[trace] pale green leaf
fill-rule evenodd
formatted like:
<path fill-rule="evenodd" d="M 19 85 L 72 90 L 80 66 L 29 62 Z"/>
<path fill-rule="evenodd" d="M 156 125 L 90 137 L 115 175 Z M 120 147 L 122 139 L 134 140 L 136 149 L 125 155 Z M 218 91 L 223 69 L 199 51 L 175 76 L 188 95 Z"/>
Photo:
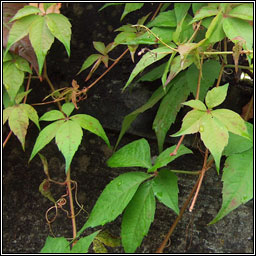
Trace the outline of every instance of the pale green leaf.
<path fill-rule="evenodd" d="M 32 74 L 32 71 L 29 65 L 28 61 L 21 57 L 17 55 L 15 55 L 14 58 L 14 60 L 13 60 L 15 64 L 18 69 L 24 72 L 28 72 L 28 73 Z"/>
<path fill-rule="evenodd" d="M 211 109 L 219 105 L 225 100 L 227 93 L 229 84 L 227 82 L 225 85 L 217 87 L 215 87 L 209 91 L 208 91 L 206 95 L 205 102 L 208 108 Z"/>
<path fill-rule="evenodd" d="M 13 60 L 13 57 L 11 53 L 6 51 L 7 50 L 3 49 L 3 62 L 5 62 Z"/>
<path fill-rule="evenodd" d="M 41 18 L 41 16 L 35 15 L 31 15 L 29 16 L 23 17 L 22 19 L 18 20 L 13 24 L 9 33 L 9 35 L 5 53 L 6 54 L 12 45 L 24 37 L 29 33 L 29 29 L 33 22 Z"/>
<path fill-rule="evenodd" d="M 153 124 L 153 128 L 156 134 L 158 142 L 158 148 L 160 153 L 163 148 L 164 141 L 167 133 L 172 123 L 174 123 L 177 114 L 182 106 L 181 103 L 185 101 L 190 93 L 190 91 L 187 85 L 185 77 L 182 73 L 176 79 L 171 81 L 172 86 L 162 100 L 154 120 Z"/>
<path fill-rule="evenodd" d="M 19 106 L 25 111 L 28 117 L 31 121 L 35 123 L 39 130 L 40 130 L 39 119 L 37 112 L 31 105 L 27 104 L 20 104 Z"/>
<path fill-rule="evenodd" d="M 64 15 L 55 13 L 50 13 L 46 15 L 46 19 L 47 25 L 52 34 L 53 35 L 64 45 L 67 52 L 68 56 L 70 56 L 70 50 L 71 30 L 71 24 L 68 19 Z"/>
<path fill-rule="evenodd" d="M 203 142 L 206 148 L 208 148 L 214 158 L 217 171 L 219 173 L 220 162 L 221 156 L 225 146 L 228 144 L 228 137 L 229 139 L 228 131 L 224 125 L 221 123 L 217 121 L 219 120 L 215 118 L 210 114 L 205 114 L 201 120 L 200 121 L 200 125 L 199 132 L 200 130 L 201 139 Z"/>
<path fill-rule="evenodd" d="M 206 115 L 207 115 L 206 112 L 197 110 L 192 110 L 188 112 L 183 119 L 182 124 L 182 126 L 180 130 L 171 136 L 175 137 L 180 136 L 186 134 L 191 134 L 195 133 L 199 131 L 201 119 Z"/>
<path fill-rule="evenodd" d="M 192 9 L 195 16 L 202 7 L 207 5 L 207 3 L 192 3 Z"/>
<path fill-rule="evenodd" d="M 30 93 L 32 89 L 29 90 L 24 92 L 25 91 L 18 92 L 15 98 L 15 103 L 18 104 L 22 101 L 22 99 Z M 20 90 L 22 88 L 21 86 Z"/>
<path fill-rule="evenodd" d="M 153 180 L 152 185 L 153 183 L 153 188 L 154 194 L 158 199 L 161 202 L 171 209 L 177 214 L 179 214 L 178 199 L 178 195 L 179 191 L 178 186 L 178 179 L 176 175 L 174 174 L 169 170 L 163 169 L 158 172 L 158 174 Z"/>
<path fill-rule="evenodd" d="M 19 70 L 13 62 L 9 61 L 10 62 L 4 62 L 3 65 L 3 83 L 7 92 L 9 96 L 11 101 L 15 101 L 14 100 L 19 90 L 23 83 L 24 79 L 24 72 Z"/>
<path fill-rule="evenodd" d="M 163 58 L 167 55 L 173 52 L 172 51 L 172 50 L 166 47 L 160 47 L 144 54 L 133 70 L 128 80 L 123 89 L 124 90 L 132 81 L 136 76 L 148 66 L 159 60 Z"/>
<path fill-rule="evenodd" d="M 76 151 L 77 151 L 82 139 L 83 133 L 82 129 L 79 124 L 71 120 L 67 120 L 60 126 L 56 133 L 55 141 L 59 149 L 62 153 L 65 159 L 65 170 L 66 174 L 67 172 L 70 167 L 71 162 Z"/>
<path fill-rule="evenodd" d="M 13 132 L 18 138 L 22 145 L 23 150 L 25 150 L 25 137 L 27 133 L 28 123 L 29 125 L 29 120 L 27 114 L 22 107 L 19 106 L 21 105 L 15 105 L 15 107 L 14 105 L 11 113 L 10 113 L 8 121 L 9 125 L 10 128 Z"/>
<path fill-rule="evenodd" d="M 253 147 L 253 126 L 251 123 L 245 122 L 250 139 L 248 140 L 247 136 L 246 138 L 232 133 L 229 133 L 229 139 L 228 144 L 225 148 L 223 152 L 224 155 L 229 156 L 233 154 L 240 153 L 245 151 Z"/>
<path fill-rule="evenodd" d="M 99 121 L 95 118 L 89 115 L 83 114 L 76 114 L 78 115 L 71 116 L 70 119 L 78 123 L 82 128 L 91 132 L 102 138 L 109 147 L 110 147 L 110 143 L 106 134 L 102 126 Z"/>
<path fill-rule="evenodd" d="M 93 227 L 105 224 L 112 221 L 118 217 L 123 211 L 127 205 L 133 197 L 139 186 L 143 181 L 151 177 L 151 176 L 145 173 L 141 172 L 128 172 L 120 175 L 109 183 L 105 188 L 99 197 L 87 221 L 82 228 L 78 233 L 79 236 L 85 229 L 89 227 Z"/>
<path fill-rule="evenodd" d="M 94 41 L 93 44 L 95 49 L 99 52 L 104 55 L 106 54 L 105 51 L 106 48 L 104 43 L 102 42 L 98 42 Z"/>
<path fill-rule="evenodd" d="M 73 103 L 69 102 L 65 103 L 62 105 L 62 110 L 67 116 L 71 116 L 69 115 L 71 114 L 75 107 Z"/>
<path fill-rule="evenodd" d="M 43 116 L 41 116 L 39 120 L 42 121 L 55 121 L 60 119 L 64 119 L 65 117 L 62 112 L 61 112 L 58 110 L 51 110 L 43 114 Z"/>
<path fill-rule="evenodd" d="M 154 20 L 149 22 L 147 25 L 147 27 L 173 27 L 173 28 L 177 26 L 176 18 L 174 9 L 169 11 L 163 12 L 159 13 L 159 14 Z"/>
<path fill-rule="evenodd" d="M 86 59 L 82 65 L 81 69 L 80 70 L 77 74 L 77 75 L 79 74 L 86 69 L 92 65 L 95 61 L 99 59 L 102 55 L 98 54 L 93 54 L 91 55 Z"/>
<path fill-rule="evenodd" d="M 39 74 L 41 74 L 45 58 L 51 46 L 54 41 L 54 37 L 48 28 L 46 24 L 46 20 L 45 17 L 41 17 L 34 21 L 30 28 L 29 33 L 29 38 L 34 50 L 36 54 L 39 67 Z"/>
<path fill-rule="evenodd" d="M 248 20 L 253 21 L 253 4 L 247 3 L 249 4 L 242 4 L 232 9 L 228 14 L 229 16 L 242 19 L 244 20 Z"/>
<path fill-rule="evenodd" d="M 70 253 L 70 242 L 69 242 L 63 237 L 55 237 L 55 238 L 48 236 L 45 243 L 44 247 L 41 249 L 40 253 L 51 253 L 49 254 L 58 253 Z"/>
<path fill-rule="evenodd" d="M 218 11 L 216 7 L 214 6 L 204 6 L 198 10 L 195 15 L 192 21 L 190 22 L 191 24 L 203 19 L 207 17 L 214 16 L 218 14 Z"/>
<path fill-rule="evenodd" d="M 126 3 L 125 6 L 123 13 L 121 17 L 121 19 L 122 21 L 124 17 L 131 12 L 135 11 L 141 8 L 144 4 L 145 3 Z"/>
<path fill-rule="evenodd" d="M 22 18 L 30 15 L 35 14 L 41 13 L 41 10 L 39 8 L 32 6 L 26 5 L 28 6 L 24 6 L 21 10 L 20 8 L 18 11 L 15 15 L 9 22 L 11 22 L 15 20 L 18 20 Z"/>
<path fill-rule="evenodd" d="M 11 106 L 6 108 L 3 110 L 3 126 L 7 120 L 8 120 L 10 115 L 13 110 L 13 108 L 15 107 Z"/>
<path fill-rule="evenodd" d="M 129 203 L 127 207 L 124 212 L 121 227 L 121 232 L 122 244 L 126 253 L 134 253 L 136 249 L 141 243 L 143 239 L 147 234 L 151 224 L 153 222 L 154 218 L 155 211 L 156 205 L 154 194 L 152 188 L 152 181 L 147 181 L 149 182 L 144 183 L 140 186 L 132 199 Z"/>
<path fill-rule="evenodd" d="M 249 138 L 249 134 L 248 134 L 245 122 L 241 117 L 239 114 L 228 109 L 219 109 L 212 111 L 212 115 L 216 118 L 223 124 L 224 124 L 228 131 L 232 132 L 233 133 L 242 136 L 246 138 Z"/>
<path fill-rule="evenodd" d="M 43 5 L 45 13 L 47 12 L 47 9 L 54 5 L 56 5 L 56 3 L 43 3 Z"/>
<path fill-rule="evenodd" d="M 100 230 L 97 231 L 85 237 L 80 238 L 72 248 L 71 253 L 88 253 L 88 251 L 89 247 L 97 235 L 99 234 Z"/>
<path fill-rule="evenodd" d="M 57 121 L 45 127 L 39 134 L 37 138 L 31 154 L 29 161 L 31 161 L 36 154 L 43 148 L 55 137 L 56 133 L 60 127 L 64 122 L 64 120 L 59 120 L 61 121 Z"/>
<path fill-rule="evenodd" d="M 225 166 L 223 170 L 223 174 L 222 178 L 223 184 L 223 188 L 222 192 L 223 198 L 222 205 L 217 215 L 209 224 L 215 223 L 221 219 L 225 216 L 230 212 L 238 207 L 242 204 L 244 204 L 253 198 L 253 179 L 254 181 L 253 174 L 253 147 L 251 149 L 239 154 L 234 154 L 228 157 L 225 163 Z"/>
<path fill-rule="evenodd" d="M 184 17 L 185 16 L 186 16 L 191 5 L 191 3 L 180 3 L 176 2 L 178 3 L 174 3 L 174 9 L 176 17 L 176 19 L 177 23 L 181 22 L 181 21 Z"/>
<path fill-rule="evenodd" d="M 190 107 L 198 110 L 205 111 L 207 110 L 205 105 L 202 101 L 198 100 L 190 100 L 181 104 L 184 104 L 182 105 L 190 106 Z"/>
<path fill-rule="evenodd" d="M 238 39 L 237 38 L 243 39 L 246 43 L 242 45 L 245 49 L 252 50 L 253 40 L 253 26 L 251 25 L 246 21 L 241 19 L 228 17 L 224 19 L 223 24 L 223 29 L 226 35 L 229 39 L 235 43 L 236 43 Z"/>
<path fill-rule="evenodd" d="M 112 155 L 110 159 L 109 158 L 107 162 L 108 166 L 113 167 L 139 167 L 150 168 L 152 167 L 151 162 L 150 148 L 148 143 L 146 139 L 142 138 L 142 139 L 137 140 L 130 143 L 126 145 Z"/>
<path fill-rule="evenodd" d="M 177 158 L 185 154 L 187 154 L 194 153 L 189 149 L 184 146 L 185 145 L 180 145 L 179 149 L 176 155 L 171 155 L 173 156 L 169 155 L 175 150 L 176 146 L 176 145 L 173 146 L 168 148 L 163 151 L 157 158 L 154 165 L 147 171 L 149 172 L 153 172 L 160 168 L 165 166 L 169 163 L 173 161 Z"/>

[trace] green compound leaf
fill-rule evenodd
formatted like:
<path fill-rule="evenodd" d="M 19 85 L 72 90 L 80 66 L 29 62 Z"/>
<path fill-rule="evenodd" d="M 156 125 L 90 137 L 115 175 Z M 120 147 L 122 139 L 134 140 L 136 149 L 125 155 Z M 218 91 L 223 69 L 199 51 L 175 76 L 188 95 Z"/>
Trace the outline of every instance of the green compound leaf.
<path fill-rule="evenodd" d="M 228 131 L 225 126 L 221 123 L 215 118 L 210 115 L 212 114 L 205 114 L 201 120 L 200 121 L 200 126 L 199 130 L 201 137 L 202 141 L 203 141 L 206 148 L 208 148 L 212 155 L 215 161 L 217 171 L 219 174 L 220 159 L 224 148 L 228 143 L 228 137 L 229 139 Z"/>
<path fill-rule="evenodd" d="M 147 25 L 147 27 L 169 27 L 173 28 L 177 26 L 176 16 L 175 15 L 175 11 L 173 10 L 169 10 L 171 11 L 162 12 L 152 21 L 150 21 Z"/>
<path fill-rule="evenodd" d="M 113 167 L 139 167 L 150 168 L 152 167 L 151 162 L 150 148 L 148 143 L 146 139 L 143 138 L 132 142 L 123 147 L 112 155 L 108 160 L 107 162 L 108 166 Z"/>
<path fill-rule="evenodd" d="M 152 168 L 148 169 L 148 172 L 153 172 L 162 167 L 166 166 L 166 165 L 174 160 L 179 157 L 185 154 L 188 154 L 193 153 L 192 151 L 183 145 L 181 145 L 176 155 L 170 156 L 171 153 L 175 150 L 176 146 L 176 145 L 173 146 L 168 148 L 163 151 L 157 158 L 155 162 L 155 163 Z"/>
<path fill-rule="evenodd" d="M 228 17 L 224 19 L 223 24 L 223 29 L 226 35 L 229 39 L 235 43 L 236 43 L 237 39 L 237 38 L 241 38 L 246 41 L 246 44 L 243 45 L 243 48 L 250 50 L 252 50 L 253 40 L 253 26 L 252 26 L 246 21 L 241 19 Z"/>
<path fill-rule="evenodd" d="M 6 48 L 5 54 L 6 54 L 12 45 L 24 37 L 29 33 L 29 29 L 33 22 L 41 18 L 40 16 L 36 15 L 31 15 L 29 16 L 24 17 L 21 19 L 16 21 L 11 28 L 10 32 L 9 33 L 8 42 Z"/>
<path fill-rule="evenodd" d="M 183 105 L 190 106 L 190 107 L 198 110 L 205 111 L 207 110 L 205 105 L 202 101 L 198 100 L 192 100 L 182 103 Z"/>
<path fill-rule="evenodd" d="M 69 102 L 62 105 L 62 110 L 67 116 L 71 116 L 70 115 L 74 109 L 75 107 L 73 103 Z"/>
<path fill-rule="evenodd" d="M 178 199 L 178 191 L 179 193 L 178 184 L 178 179 L 176 175 L 174 174 L 169 170 L 162 169 L 158 174 L 153 180 L 152 185 L 153 183 L 153 188 L 154 194 L 158 199 L 161 202 L 171 209 L 177 214 L 179 214 Z"/>
<path fill-rule="evenodd" d="M 124 17 L 131 12 L 135 11 L 141 8 L 144 4 L 145 3 L 126 3 L 125 6 L 123 13 L 121 17 L 121 19 L 122 21 Z"/>
<path fill-rule="evenodd" d="M 134 253 L 136 249 L 141 243 L 143 239 L 147 234 L 151 224 L 153 222 L 154 218 L 156 204 L 154 194 L 152 188 L 152 181 L 147 181 L 149 182 L 144 183 L 140 186 L 132 199 L 129 203 L 124 213 L 121 226 L 121 230 L 122 244 L 126 253 Z"/>
<path fill-rule="evenodd" d="M 71 253 L 88 253 L 88 251 L 89 247 L 97 235 L 99 234 L 100 230 L 97 231 L 85 237 L 80 238 L 73 247 L 71 251 Z"/>
<path fill-rule="evenodd" d="M 234 154 L 228 157 L 225 163 L 225 167 L 223 171 L 224 172 L 222 177 L 223 185 L 223 191 L 222 189 L 223 199 L 222 206 L 216 217 L 208 224 L 214 224 L 225 216 L 230 212 L 235 209 L 242 204 L 246 203 L 253 198 L 253 148 L 250 149 L 240 154 Z"/>
<path fill-rule="evenodd" d="M 205 102 L 208 108 L 211 109 L 219 105 L 224 101 L 226 97 L 229 84 L 228 83 L 222 86 L 216 87 L 215 87 L 209 91 L 208 92 L 206 95 Z"/>
<path fill-rule="evenodd" d="M 29 161 L 30 162 L 37 153 L 43 148 L 55 137 L 56 133 L 60 127 L 64 122 L 64 120 L 59 120 L 61 121 L 57 121 L 45 127 L 39 134 L 37 138 L 31 154 Z"/>
<path fill-rule="evenodd" d="M 53 36 L 54 36 L 64 45 L 67 52 L 68 56 L 70 56 L 70 50 L 71 30 L 71 24 L 67 18 L 63 15 L 61 14 L 51 13 L 50 13 L 45 16 L 47 25 Z"/>
<path fill-rule="evenodd" d="M 22 18 L 26 16 L 28 16 L 34 14 L 41 13 L 40 9 L 36 7 L 27 5 L 28 6 L 24 6 L 22 9 L 18 10 L 18 11 L 15 15 L 10 21 L 11 22 L 15 20 L 21 19 Z"/>
<path fill-rule="evenodd" d="M 232 132 L 233 133 L 244 137 L 250 139 L 249 134 L 248 134 L 245 122 L 241 117 L 239 114 L 228 109 L 218 109 L 213 111 L 212 110 L 212 115 L 216 118 L 223 124 L 224 124 L 228 131 Z"/>
<path fill-rule="evenodd" d="M 3 82 L 6 90 L 8 94 L 11 101 L 15 101 L 14 100 L 19 90 L 23 83 L 24 79 L 24 72 L 19 70 L 16 66 L 12 61 L 8 61 L 3 63 Z"/>
<path fill-rule="evenodd" d="M 59 237 L 55 238 L 48 236 L 45 243 L 44 247 L 41 249 L 40 253 L 70 253 L 70 243 L 63 237 Z"/>
<path fill-rule="evenodd" d="M 51 110 L 47 112 L 43 114 L 44 115 L 40 117 L 40 121 L 54 121 L 65 118 L 63 114 L 63 113 L 58 110 Z"/>
<path fill-rule="evenodd" d="M 143 181 L 151 177 L 151 176 L 145 173 L 141 172 L 129 172 L 120 175 L 109 183 L 105 188 L 98 199 L 87 221 L 82 228 L 78 233 L 79 236 L 85 229 L 89 227 L 93 227 L 105 224 L 112 221 L 118 217 L 123 211 L 127 205 L 133 197 L 139 186 Z"/>
<path fill-rule="evenodd" d="M 229 16 L 242 19 L 245 20 L 253 20 L 253 4 L 242 4 L 232 9 L 228 14 L 228 16 Z"/>
<path fill-rule="evenodd" d="M 82 65 L 82 66 L 80 70 L 77 74 L 77 75 L 79 74 L 83 71 L 89 67 L 97 60 L 103 55 L 100 54 L 93 54 L 91 55 L 86 59 Z"/>
<path fill-rule="evenodd" d="M 180 136 L 186 134 L 191 134 L 195 133 L 199 131 L 201 119 L 206 115 L 207 115 L 205 111 L 193 110 L 189 112 L 188 112 L 183 119 L 182 126 L 180 130 L 171 136 L 175 137 Z"/>
<path fill-rule="evenodd" d="M 34 50 L 36 54 L 39 67 L 39 74 L 43 73 L 42 72 L 43 64 L 46 56 L 51 46 L 54 41 L 54 37 L 48 28 L 46 22 L 46 18 L 44 17 L 38 16 L 38 18 L 34 21 L 29 30 L 29 38 Z"/>
<path fill-rule="evenodd" d="M 78 123 L 82 128 L 91 132 L 102 138 L 109 147 L 110 147 L 110 143 L 108 138 L 102 126 L 99 121 L 95 118 L 89 115 L 83 114 L 76 114 L 78 115 L 71 116 L 70 119 Z"/>
<path fill-rule="evenodd" d="M 28 117 L 31 121 L 35 123 L 39 130 L 40 130 L 39 119 L 39 118 L 36 111 L 31 105 L 27 104 L 20 104 L 19 106 L 25 111 Z"/>
<path fill-rule="evenodd" d="M 241 136 L 231 133 L 229 133 L 229 139 L 228 144 L 225 148 L 223 154 L 224 155 L 229 156 L 233 154 L 240 153 L 241 153 L 253 147 L 253 126 L 251 123 L 245 122 L 249 136 L 250 136 L 250 140 Z"/>
<path fill-rule="evenodd" d="M 16 105 L 12 107 L 12 110 L 9 116 L 9 127 L 18 138 L 22 145 L 23 150 L 25 150 L 25 137 L 27 133 L 28 123 L 29 125 L 29 119 L 27 114 L 24 110 L 20 105 Z"/>
<path fill-rule="evenodd" d="M 133 70 L 128 80 L 123 89 L 124 90 L 132 81 L 136 76 L 148 66 L 159 60 L 163 58 L 167 55 L 172 53 L 172 50 L 166 47 L 160 47 L 144 54 Z"/>
<path fill-rule="evenodd" d="M 61 125 L 56 133 L 56 143 L 59 149 L 62 153 L 65 159 L 66 164 L 65 171 L 67 173 L 74 155 L 78 148 L 80 144 L 82 139 L 83 133 L 82 129 L 79 124 L 71 120 L 67 120 Z"/>

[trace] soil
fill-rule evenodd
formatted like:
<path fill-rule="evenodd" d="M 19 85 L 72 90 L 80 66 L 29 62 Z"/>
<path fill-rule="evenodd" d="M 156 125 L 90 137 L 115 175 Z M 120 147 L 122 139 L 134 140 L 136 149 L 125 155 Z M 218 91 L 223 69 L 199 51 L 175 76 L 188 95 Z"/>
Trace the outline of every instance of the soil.
<path fill-rule="evenodd" d="M 3 187 L 2 210 L 2 253 L 17 253 L 32 254 L 39 253 L 49 235 L 72 237 L 72 231 L 71 220 L 67 217 L 65 212 L 59 211 L 56 220 L 51 224 L 52 233 L 46 222 L 45 213 L 54 204 L 39 193 L 39 187 L 45 176 L 40 158 L 36 156 L 29 164 L 28 162 L 38 131 L 34 124 L 30 124 L 26 138 L 26 148 L 24 153 L 16 137 L 12 135 L 3 151 L 2 157 L 2 183 Z M 173 233 L 169 246 L 163 252 L 172 254 L 181 253 L 253 253 L 254 249 L 253 230 L 253 204 L 252 200 L 236 209 L 214 225 L 207 225 L 216 215 L 221 206 L 222 198 L 221 172 L 218 176 L 215 168 L 211 168 L 206 174 L 195 208 L 192 213 L 187 210 Z M 62 13 L 70 19 L 72 27 L 71 56 L 68 60 L 64 47 L 56 40 L 47 60 L 48 68 L 48 75 L 56 87 L 70 86 L 72 79 L 76 79 L 81 87 L 89 85 L 83 81 L 89 72 L 76 76 L 83 62 L 90 54 L 95 53 L 91 41 L 102 41 L 106 44 L 112 42 L 115 34 L 114 30 L 123 24 L 132 23 L 138 19 L 132 13 L 124 22 L 120 23 L 122 8 L 115 6 L 110 13 L 107 8 L 100 13 L 97 11 L 103 3 L 63 3 Z M 79 104 L 79 109 L 77 113 L 86 113 L 98 118 L 106 131 L 112 146 L 116 143 L 124 116 L 128 114 L 147 101 L 154 89 L 154 84 L 147 88 L 140 86 L 135 93 L 130 92 L 120 93 L 134 66 L 128 55 L 110 73 L 89 91 L 87 100 Z M 106 185 L 117 176 L 128 171 L 144 171 L 140 168 L 109 168 L 106 164 L 106 160 L 111 156 L 112 152 L 100 138 L 88 132 L 84 132 L 83 140 L 72 162 L 71 178 L 78 183 L 77 199 L 84 207 L 87 212 L 91 211 L 98 197 Z M 176 217 L 175 213 L 157 201 L 157 207 L 154 220 L 147 235 L 135 253 L 154 253 L 160 245 Z M 145 137 L 150 144 L 152 156 L 157 155 L 157 142 L 151 127 L 157 106 L 138 118 L 129 131 L 120 142 L 119 148 L 136 139 Z M 50 174 L 52 179 L 59 181 L 65 181 L 64 159 L 52 140 L 41 152 L 48 160 Z M 186 156 L 177 159 L 169 167 L 186 170 L 201 170 L 203 158 L 198 148 L 192 147 L 195 138 L 190 138 L 184 143 L 194 151 L 194 155 Z M 197 178 L 193 175 L 178 175 L 179 185 L 179 205 L 181 208 L 192 188 Z M 42 101 L 44 97 L 50 93 L 46 83 L 33 81 L 33 89 L 28 100 L 29 104 Z M 112 235 L 120 237 L 121 215 L 116 220 L 104 226 Z M 239 91 L 238 94 L 245 93 L 234 104 L 234 108 L 239 107 L 238 113 L 244 103 L 248 102 L 251 94 Z M 65 188 L 53 184 L 51 188 L 55 200 L 66 193 Z M 76 217 L 78 230 L 82 227 L 89 215 L 82 212 Z M 109 253 L 125 253 L 122 247 L 107 248 Z M 37 107 L 39 116 L 54 106 L 47 106 Z M 116 49 L 112 56 L 118 57 L 126 47 L 122 49 Z M 96 72 L 93 80 L 106 69 L 101 67 Z M 9 129 L 5 126 L 2 134 L 5 139 Z M 173 145 L 175 141 L 167 141 L 165 148 Z M 84 235 L 88 235 L 98 228 L 85 231 Z M 148 13 L 148 7 L 143 9 L 144 14 Z M 80 209 L 76 205 L 76 213 Z M 90 246 L 90 253 L 94 252 Z"/>

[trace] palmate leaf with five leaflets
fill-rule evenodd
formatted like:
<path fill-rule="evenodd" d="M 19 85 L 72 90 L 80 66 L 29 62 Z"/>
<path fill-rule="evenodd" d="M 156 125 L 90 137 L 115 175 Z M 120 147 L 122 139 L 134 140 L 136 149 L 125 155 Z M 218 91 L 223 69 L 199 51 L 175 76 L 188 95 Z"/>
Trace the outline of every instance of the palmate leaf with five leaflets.
<path fill-rule="evenodd" d="M 208 92 L 205 99 L 208 110 L 205 111 L 203 105 L 197 100 L 192 100 L 184 104 L 194 108 L 193 110 L 187 113 L 183 120 L 181 130 L 171 136 L 178 136 L 186 134 L 192 134 L 200 131 L 201 138 L 205 145 L 209 150 L 213 156 L 216 166 L 217 172 L 219 172 L 220 159 L 225 146 L 227 146 L 229 136 L 228 131 L 244 137 L 250 139 L 245 123 L 241 117 L 233 111 L 226 109 L 222 109 L 212 110 L 212 108 L 222 103 L 225 99 L 227 92 L 228 84 L 214 88 Z"/>
<path fill-rule="evenodd" d="M 99 136 L 110 146 L 110 144 L 104 130 L 98 120 L 88 115 L 81 114 L 79 115 L 75 115 L 69 118 L 64 116 L 63 113 L 57 110 L 53 110 L 44 114 L 40 119 L 40 121 L 56 121 L 45 127 L 45 128 L 40 132 L 33 149 L 29 161 L 31 161 L 35 155 L 51 141 L 56 136 L 56 143 L 59 149 L 62 153 L 65 159 L 66 163 L 65 171 L 67 172 L 69 168 L 74 155 L 78 148 L 81 142 L 83 134 L 82 128 L 87 130 Z M 64 113 L 69 116 L 75 107 L 72 103 L 65 103 L 62 107 Z"/>

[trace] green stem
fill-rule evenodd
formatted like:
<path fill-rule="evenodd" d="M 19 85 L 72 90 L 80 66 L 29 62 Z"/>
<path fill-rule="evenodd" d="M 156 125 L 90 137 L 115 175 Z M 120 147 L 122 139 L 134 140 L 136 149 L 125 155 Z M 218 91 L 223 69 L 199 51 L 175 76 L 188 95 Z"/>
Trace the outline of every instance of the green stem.
<path fill-rule="evenodd" d="M 253 67 L 239 65 L 237 67 L 241 69 L 244 69 L 253 70 Z M 225 64 L 225 68 L 235 68 L 235 65 L 231 64 L 227 64 L 226 66 Z"/>

